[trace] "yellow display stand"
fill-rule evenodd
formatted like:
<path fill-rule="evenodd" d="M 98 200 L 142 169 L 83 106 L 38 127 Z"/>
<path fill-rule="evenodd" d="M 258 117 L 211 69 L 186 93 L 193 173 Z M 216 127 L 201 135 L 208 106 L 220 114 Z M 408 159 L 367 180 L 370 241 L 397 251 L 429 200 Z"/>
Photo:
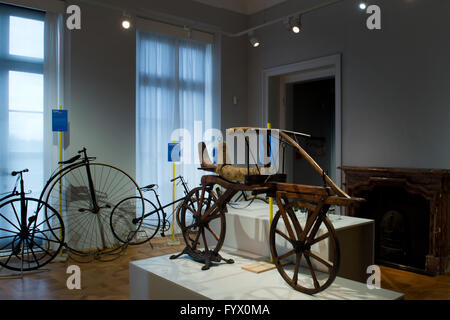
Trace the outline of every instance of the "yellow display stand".
<path fill-rule="evenodd" d="M 58 168 L 59 172 L 62 168 L 61 162 L 63 161 L 63 132 L 59 130 L 58 135 L 58 161 L 59 165 Z M 57 255 L 53 261 L 54 262 L 64 262 L 68 260 L 68 255 L 67 253 L 63 253 L 63 249 L 61 248 L 58 257 Z M 62 195 L 62 184 L 60 179 L 59 184 L 59 205 L 58 209 L 59 209 L 58 213 L 59 213 L 62 219 L 63 219 L 62 214 L 62 206 L 63 202 Z M 63 110 L 63 106 L 59 106 L 58 110 Z M 62 230 L 60 230 L 60 238 L 62 238 Z"/>
<path fill-rule="evenodd" d="M 242 269 L 248 271 L 255 273 L 260 273 L 268 271 L 273 270 L 275 267 L 272 255 L 270 252 L 270 262 L 262 261 L 249 265 L 243 266 Z M 271 225 L 273 220 L 273 198 L 269 196 L 269 229 Z M 267 128 L 271 130 L 271 124 L 267 122 Z"/>
<path fill-rule="evenodd" d="M 171 239 L 168 240 L 168 245 L 179 245 L 180 243 L 180 241 L 179 240 L 175 238 L 175 213 L 176 215 L 175 208 L 175 203 L 173 203 L 172 206 L 172 232 Z M 172 201 L 175 202 L 175 180 L 173 180 L 172 185 Z M 172 170 L 173 175 L 173 179 L 175 179 L 176 175 L 176 171 L 175 162 L 172 162 L 173 167 Z M 176 141 L 173 142 L 176 143 Z"/>
<path fill-rule="evenodd" d="M 269 229 L 271 225 L 273 220 L 273 198 L 271 197 L 269 197 Z M 271 129 L 271 123 L 267 123 L 267 128 L 270 129 Z M 271 253 L 270 256 L 270 262 L 273 263 L 273 258 Z"/>

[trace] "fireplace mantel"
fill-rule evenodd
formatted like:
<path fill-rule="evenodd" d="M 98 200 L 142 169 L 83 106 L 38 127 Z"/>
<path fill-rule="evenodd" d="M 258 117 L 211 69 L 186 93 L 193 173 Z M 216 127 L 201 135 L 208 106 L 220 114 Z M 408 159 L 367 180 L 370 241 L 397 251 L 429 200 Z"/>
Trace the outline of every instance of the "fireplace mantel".
<path fill-rule="evenodd" d="M 339 168 L 344 171 L 345 175 L 344 183 L 346 192 L 352 196 L 359 196 L 363 192 L 372 190 L 376 187 L 384 186 L 389 187 L 401 187 L 409 193 L 421 195 L 430 202 L 429 215 L 429 253 L 426 257 L 426 271 L 435 274 L 442 274 L 450 271 L 450 191 L 450 170 L 439 169 L 401 168 L 344 166 Z M 359 216 L 358 208 L 351 208 L 345 214 L 352 216 Z"/>

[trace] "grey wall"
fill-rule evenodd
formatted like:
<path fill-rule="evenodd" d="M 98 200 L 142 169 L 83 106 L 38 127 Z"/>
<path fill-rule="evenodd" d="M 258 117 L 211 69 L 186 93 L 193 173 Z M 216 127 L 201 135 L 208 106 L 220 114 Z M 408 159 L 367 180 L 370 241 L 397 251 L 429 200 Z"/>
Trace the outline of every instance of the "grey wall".
<path fill-rule="evenodd" d="M 70 80 L 71 86 L 69 106 L 70 136 L 70 147 L 68 153 L 73 154 L 83 146 L 87 148 L 89 154 L 96 156 L 99 161 L 113 164 L 120 167 L 134 175 L 135 169 L 135 62 L 135 37 L 133 33 L 121 32 L 119 22 L 120 14 L 106 11 L 102 8 L 82 5 L 82 29 L 75 31 L 70 31 L 71 39 L 71 57 L 70 61 L 71 71 Z"/>
<path fill-rule="evenodd" d="M 365 26 L 366 15 L 357 9 L 353 0 L 348 0 L 343 3 L 303 16 L 304 31 L 298 37 L 286 31 L 280 23 L 257 32 L 263 44 L 257 49 L 250 48 L 246 37 L 236 38 L 222 37 L 222 128 L 243 125 L 257 125 L 261 103 L 261 73 L 264 69 L 338 53 L 342 53 L 342 146 L 344 165 L 423 167 L 450 168 L 450 151 L 446 146 L 450 133 L 447 123 L 450 118 L 450 61 L 449 23 L 450 2 L 445 0 L 377 0 L 382 9 L 382 31 L 368 31 Z M 82 4 L 82 30 L 69 32 L 72 37 L 69 64 L 71 68 L 69 102 L 71 129 L 69 155 L 84 145 L 102 161 L 113 163 L 134 175 L 135 171 L 135 33 L 121 31 L 118 23 L 123 12 Z M 225 31 L 234 32 L 321 2 L 316 0 L 289 1 L 249 17 L 187 0 L 154 0 L 150 1 L 127 1 L 126 5 L 186 18 L 217 26 Z M 233 105 L 232 98 L 236 94 L 239 104 Z M 104 1 L 123 5 L 124 1 Z"/>
<path fill-rule="evenodd" d="M 135 86 L 136 52 L 135 31 L 124 32 L 120 27 L 120 19 L 123 12 L 107 8 L 74 2 L 82 8 L 82 30 L 69 31 L 71 39 L 71 49 L 67 63 L 71 70 L 68 107 L 70 124 L 70 144 L 66 152 L 67 156 L 73 154 L 83 146 L 86 146 L 91 154 L 97 156 L 100 161 L 116 165 L 135 176 Z M 246 38 L 232 39 L 224 37 L 222 43 L 222 128 L 247 124 L 247 42 Z M 225 31 L 234 32 L 247 28 L 247 16 L 211 7 L 188 0 L 126 1 L 105 1 L 103 3 L 144 9 L 169 15 L 178 16 L 217 26 Z M 240 103 L 233 105 L 232 98 L 236 94 Z"/>
<path fill-rule="evenodd" d="M 343 165 L 450 168 L 450 150 L 447 146 L 450 140 L 450 131 L 448 124 L 450 117 L 450 23 L 448 17 L 450 10 L 450 0 L 374 0 L 382 9 L 382 31 L 369 31 L 365 26 L 367 15 L 356 8 L 357 1 L 348 0 L 342 3 L 303 16 L 304 31 L 298 36 L 286 31 L 281 23 L 257 31 L 262 44 L 258 49 L 248 48 L 249 125 L 257 125 L 261 99 L 261 72 L 265 69 L 339 53 L 342 54 L 342 145 Z M 324 1 L 305 0 L 301 1 L 289 1 L 250 17 L 250 25 L 256 25 Z"/>

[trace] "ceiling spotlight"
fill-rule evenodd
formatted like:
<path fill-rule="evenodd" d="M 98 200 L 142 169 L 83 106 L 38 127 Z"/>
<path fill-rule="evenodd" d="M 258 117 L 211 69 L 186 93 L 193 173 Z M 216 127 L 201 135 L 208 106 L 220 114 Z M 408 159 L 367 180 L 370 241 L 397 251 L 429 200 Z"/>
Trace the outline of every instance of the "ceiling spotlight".
<path fill-rule="evenodd" d="M 260 42 L 256 36 L 255 38 L 253 31 L 252 31 L 248 33 L 249 37 L 249 41 L 253 47 L 257 48 L 260 44 Z"/>
<path fill-rule="evenodd" d="M 122 23 L 122 27 L 125 29 L 129 29 L 131 26 L 131 22 L 128 20 L 123 20 Z"/>
<path fill-rule="evenodd" d="M 122 17 L 121 24 L 124 29 L 130 29 L 131 27 L 131 16 L 125 13 L 124 13 Z"/>
<path fill-rule="evenodd" d="M 301 16 L 296 16 L 298 17 L 291 17 L 289 25 L 291 31 L 297 34 L 301 32 L 302 28 L 301 23 Z"/>
<path fill-rule="evenodd" d="M 365 10 L 367 8 L 367 4 L 365 2 L 361 2 L 359 5 L 359 7 L 361 10 Z"/>

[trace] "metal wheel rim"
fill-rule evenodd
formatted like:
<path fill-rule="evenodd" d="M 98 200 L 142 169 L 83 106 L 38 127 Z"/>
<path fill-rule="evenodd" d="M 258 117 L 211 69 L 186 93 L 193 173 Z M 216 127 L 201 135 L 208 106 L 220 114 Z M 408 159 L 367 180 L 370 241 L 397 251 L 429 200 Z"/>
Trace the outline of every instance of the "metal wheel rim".
<path fill-rule="evenodd" d="M 28 230 L 33 230 L 38 229 L 39 233 L 33 232 L 26 236 L 18 234 L 10 244 L 13 244 L 14 241 L 19 243 L 19 247 L 22 251 L 26 242 L 27 243 L 28 257 L 32 257 L 22 260 L 23 252 L 15 254 L 13 255 L 19 260 L 21 260 L 20 267 L 16 267 L 8 264 L 11 260 L 13 253 L 12 251 L 10 257 L 5 263 L 2 258 L 0 261 L 0 265 L 10 270 L 17 271 L 29 271 L 38 269 L 44 266 L 53 260 L 60 251 L 64 241 L 64 225 L 62 220 L 56 210 L 47 204 L 37 199 L 25 197 L 24 199 L 27 203 L 28 208 L 30 202 L 36 203 L 36 207 L 39 211 L 35 214 L 36 218 L 35 222 L 28 223 Z M 5 207 L 15 202 L 21 202 L 20 197 L 6 201 L 0 205 L 0 210 Z M 53 243 L 54 248 L 47 247 L 38 241 L 32 241 L 36 239 Z M 52 227 L 49 221 L 48 212 L 51 212 L 50 218 L 55 219 L 57 227 Z M 37 257 L 33 247 L 46 253 Z M 59 238 L 51 239 L 51 235 L 56 235 L 60 233 L 56 229 L 61 231 Z M 40 223 L 38 218 L 40 215 L 43 219 Z M 3 251 L 8 245 L 0 247 Z M 30 262 L 34 262 L 36 264 L 30 267 Z M 43 232 L 51 233 L 50 237 Z M 47 214 L 43 214 L 43 210 L 48 213 Z M 4 218 L 2 213 L 0 219 Z M 30 219 L 30 214 L 26 216 Z M 15 227 L 20 229 L 20 225 Z"/>
<path fill-rule="evenodd" d="M 72 246 L 68 243 L 71 239 L 66 235 L 65 247 L 67 248 L 70 255 L 75 255 L 81 258 L 92 256 L 97 257 L 102 254 L 114 254 L 115 252 L 119 252 L 119 248 L 125 244 L 115 238 L 111 231 L 110 220 L 110 214 L 116 203 L 117 203 L 128 196 L 125 195 L 114 202 L 109 209 L 109 214 L 105 214 L 105 217 L 98 218 L 99 224 L 103 229 L 99 232 L 111 232 L 111 236 L 107 240 L 114 244 L 114 238 L 116 242 L 115 246 L 112 246 L 104 248 L 93 248 L 81 250 Z M 88 163 L 92 173 L 92 168 L 102 168 L 106 170 L 115 171 L 117 174 L 122 175 L 122 179 L 127 179 L 131 186 L 133 186 L 133 190 L 138 198 L 143 199 L 141 190 L 133 178 L 120 168 L 107 164 L 95 162 Z M 81 163 L 61 173 L 60 177 L 56 177 L 46 193 L 46 201 L 48 202 L 50 198 L 54 199 L 53 192 L 54 188 L 58 188 L 58 182 L 71 174 L 76 170 L 85 170 L 85 163 Z M 141 217 L 145 209 L 144 201 L 142 199 L 142 212 L 140 215 Z M 86 177 L 84 182 L 78 181 L 82 186 L 86 186 L 87 182 Z M 115 185 L 112 190 L 116 192 L 121 188 Z M 105 173 L 106 180 L 110 177 Z M 103 170 L 100 178 L 101 180 L 103 177 Z M 63 220 L 68 218 L 63 216 Z M 69 231 L 66 227 L 66 233 Z M 60 208 L 56 208 L 57 212 Z M 84 235 L 80 235 L 81 238 Z"/>
<path fill-rule="evenodd" d="M 154 212 L 150 217 L 153 217 L 150 221 L 149 217 L 147 217 L 142 220 L 143 215 L 141 217 L 141 221 L 137 230 L 130 236 L 129 234 L 126 241 L 124 238 L 117 230 L 114 226 L 116 225 L 114 216 L 116 218 L 121 205 L 128 201 L 132 199 L 139 199 L 139 197 L 131 197 L 122 200 L 114 207 L 111 213 L 110 218 L 110 223 L 111 229 L 115 237 L 124 244 L 135 245 L 143 244 L 153 238 L 157 233 L 160 227 L 160 218 L 159 211 Z M 146 236 L 144 240 L 138 241 L 133 239 L 140 235 L 146 225 L 152 223 L 152 228 L 154 223 L 152 220 L 156 220 L 157 222 L 153 232 L 150 233 L 150 235 Z M 148 199 L 144 198 L 145 208 L 145 213 L 144 215 L 157 209 L 155 205 Z"/>

